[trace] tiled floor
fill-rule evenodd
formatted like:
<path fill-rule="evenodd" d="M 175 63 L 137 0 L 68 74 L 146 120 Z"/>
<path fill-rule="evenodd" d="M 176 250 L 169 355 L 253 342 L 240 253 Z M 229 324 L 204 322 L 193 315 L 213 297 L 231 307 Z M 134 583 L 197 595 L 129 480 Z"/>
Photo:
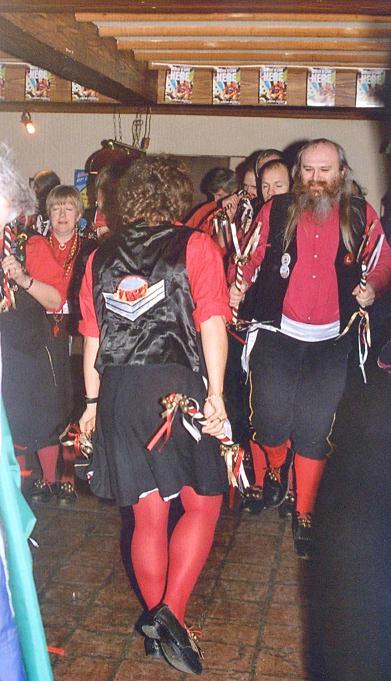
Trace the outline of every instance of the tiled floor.
<path fill-rule="evenodd" d="M 188 623 L 203 631 L 202 645 L 205 655 L 203 680 L 210 681 L 320 681 L 321 677 L 313 668 L 314 647 L 310 644 L 311 594 L 314 565 L 297 559 L 293 552 L 289 520 L 281 520 L 276 511 L 266 511 L 259 516 L 251 516 L 223 509 L 213 549 L 190 602 L 187 615 Z M 143 639 L 134 631 L 134 624 L 141 611 L 139 603 L 130 586 L 121 558 L 119 537 L 121 522 L 117 509 L 92 497 L 85 489 L 74 508 L 61 509 L 53 504 L 35 509 L 38 521 L 34 535 L 40 546 L 34 550 L 35 573 L 48 645 L 63 648 L 64 656 L 52 655 L 55 681 L 178 681 L 189 677 L 178 672 L 163 662 L 151 661 L 144 657 Z"/>

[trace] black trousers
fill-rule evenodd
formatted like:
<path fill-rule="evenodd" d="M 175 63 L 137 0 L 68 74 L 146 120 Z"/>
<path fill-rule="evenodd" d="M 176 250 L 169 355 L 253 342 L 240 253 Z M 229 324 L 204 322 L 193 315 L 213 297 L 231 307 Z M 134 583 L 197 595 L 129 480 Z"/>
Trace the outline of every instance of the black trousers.
<path fill-rule="evenodd" d="M 250 359 L 250 420 L 255 433 L 255 438 L 260 444 L 276 446 L 290 438 L 294 449 L 303 456 L 314 459 L 323 459 L 330 450 L 329 438 L 334 420 L 334 416 L 345 387 L 347 367 L 347 360 L 351 345 L 350 339 L 346 337 L 318 342 L 306 342 L 297 340 L 278 332 L 260 329 Z"/>

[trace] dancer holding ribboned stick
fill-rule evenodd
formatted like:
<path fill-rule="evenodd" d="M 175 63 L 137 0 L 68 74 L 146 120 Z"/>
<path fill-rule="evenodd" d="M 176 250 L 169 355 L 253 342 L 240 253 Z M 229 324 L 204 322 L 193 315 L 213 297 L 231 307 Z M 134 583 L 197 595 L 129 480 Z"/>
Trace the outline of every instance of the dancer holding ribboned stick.
<path fill-rule="evenodd" d="M 177 224 L 191 205 L 192 185 L 185 169 L 169 158 L 158 157 L 136 160 L 122 179 L 118 194 L 123 217 L 122 228 L 105 242 L 88 260 L 80 298 L 83 318 L 79 329 L 85 337 L 84 361 L 86 393 L 86 409 L 80 421 L 81 432 L 89 434 L 95 429 L 92 491 L 101 496 L 114 498 L 120 506 L 133 506 L 135 527 L 131 545 L 131 554 L 135 575 L 146 606 L 144 626 L 146 654 L 157 656 L 163 654 L 170 664 L 182 671 L 198 674 L 202 671 L 200 652 L 185 624 L 186 605 L 211 548 L 224 492 L 227 488 L 227 473 L 216 436 L 222 432 L 226 414 L 222 392 L 227 350 L 226 323 L 231 318 L 222 259 L 218 248 L 209 236 Z M 177 420 L 173 425 L 171 436 L 161 451 L 147 452 L 146 445 L 161 423 L 161 398 L 169 393 L 190 394 L 202 407 L 206 420 L 201 440 L 198 444 Z M 167 544 L 167 525 L 170 500 L 179 495 L 185 511 Z M 207 390 L 202 375 L 208 378 Z"/>

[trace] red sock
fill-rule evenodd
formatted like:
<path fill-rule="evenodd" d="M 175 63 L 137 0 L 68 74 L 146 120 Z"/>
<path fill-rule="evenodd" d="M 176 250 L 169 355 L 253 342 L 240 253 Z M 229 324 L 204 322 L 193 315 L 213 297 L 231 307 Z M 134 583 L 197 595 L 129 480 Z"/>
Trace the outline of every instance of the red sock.
<path fill-rule="evenodd" d="M 51 484 L 56 481 L 56 470 L 59 452 L 59 445 L 52 445 L 38 450 L 37 453 L 40 464 L 41 465 L 43 481 L 47 483 Z"/>
<path fill-rule="evenodd" d="M 75 452 L 73 447 L 62 446 L 63 471 L 61 477 L 61 482 L 69 482 L 73 487 L 75 483 L 74 470 Z"/>
<path fill-rule="evenodd" d="M 262 447 L 265 452 L 270 468 L 276 469 L 283 465 L 286 459 L 288 447 L 290 446 L 290 441 L 286 440 L 281 444 L 277 446 L 273 447 L 266 445 L 262 444 Z"/>
<path fill-rule="evenodd" d="M 294 465 L 295 471 L 297 500 L 296 503 L 296 511 L 301 514 L 305 514 L 312 513 L 315 507 L 317 494 L 323 473 L 326 465 L 327 459 L 316 460 L 305 457 L 303 455 L 296 453 Z"/>
<path fill-rule="evenodd" d="M 169 548 L 169 566 L 167 584 L 164 601 L 174 613 L 179 621 L 183 624 L 188 600 L 207 559 L 212 546 L 217 521 L 219 517 L 222 501 L 222 495 L 214 496 L 206 496 L 198 495 L 191 487 L 184 487 L 181 492 L 181 500 L 185 511 L 179 520 L 171 537 Z"/>
<path fill-rule="evenodd" d="M 263 482 L 265 473 L 267 469 L 267 464 L 264 451 L 263 450 L 258 443 L 251 439 L 249 442 L 251 451 L 254 474 L 255 478 L 254 485 L 259 487 L 263 487 Z"/>
<path fill-rule="evenodd" d="M 149 494 L 133 506 L 135 525 L 131 543 L 131 558 L 136 579 L 147 608 L 150 609 L 157 605 L 163 598 L 167 575 L 168 559 L 168 538 L 167 531 L 170 502 L 164 502 L 157 491 Z"/>
<path fill-rule="evenodd" d="M 26 456 L 27 455 L 23 454 L 16 453 L 16 459 L 19 465 L 21 473 L 22 472 L 26 471 L 27 467 L 26 462 Z"/>

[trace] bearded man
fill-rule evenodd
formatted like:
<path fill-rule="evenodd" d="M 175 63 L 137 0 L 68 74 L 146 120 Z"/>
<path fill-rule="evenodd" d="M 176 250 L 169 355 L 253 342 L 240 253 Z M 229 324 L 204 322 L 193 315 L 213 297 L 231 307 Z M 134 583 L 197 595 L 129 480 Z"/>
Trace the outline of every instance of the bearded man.
<path fill-rule="evenodd" d="M 300 150 L 293 172 L 293 193 L 275 197 L 263 206 L 257 219 L 262 223 L 261 238 L 252 259 L 244 268 L 244 282 L 240 290 L 233 284 L 230 290 L 230 304 L 237 306 L 251 282 L 256 269 L 260 268 L 256 282 L 255 331 L 250 332 L 248 347 L 255 339 L 249 363 L 251 423 L 255 439 L 265 452 L 268 463 L 263 492 L 265 507 L 279 506 L 286 497 L 290 470 L 293 462 L 296 488 L 296 506 L 293 518 L 293 535 L 296 552 L 305 559 L 312 556 L 312 517 L 317 493 L 328 455 L 331 451 L 330 437 L 336 410 L 345 386 L 348 355 L 351 347 L 350 334 L 340 335 L 359 306 L 366 308 L 384 291 L 391 277 L 391 249 L 384 241 L 377 265 L 369 275 L 365 292 L 359 286 L 361 269 L 356 259 L 367 226 L 372 225 L 371 244 L 375 244 L 383 230 L 374 209 L 362 198 L 354 194 L 352 174 L 342 147 L 326 139 L 317 139 L 308 143 Z"/>

